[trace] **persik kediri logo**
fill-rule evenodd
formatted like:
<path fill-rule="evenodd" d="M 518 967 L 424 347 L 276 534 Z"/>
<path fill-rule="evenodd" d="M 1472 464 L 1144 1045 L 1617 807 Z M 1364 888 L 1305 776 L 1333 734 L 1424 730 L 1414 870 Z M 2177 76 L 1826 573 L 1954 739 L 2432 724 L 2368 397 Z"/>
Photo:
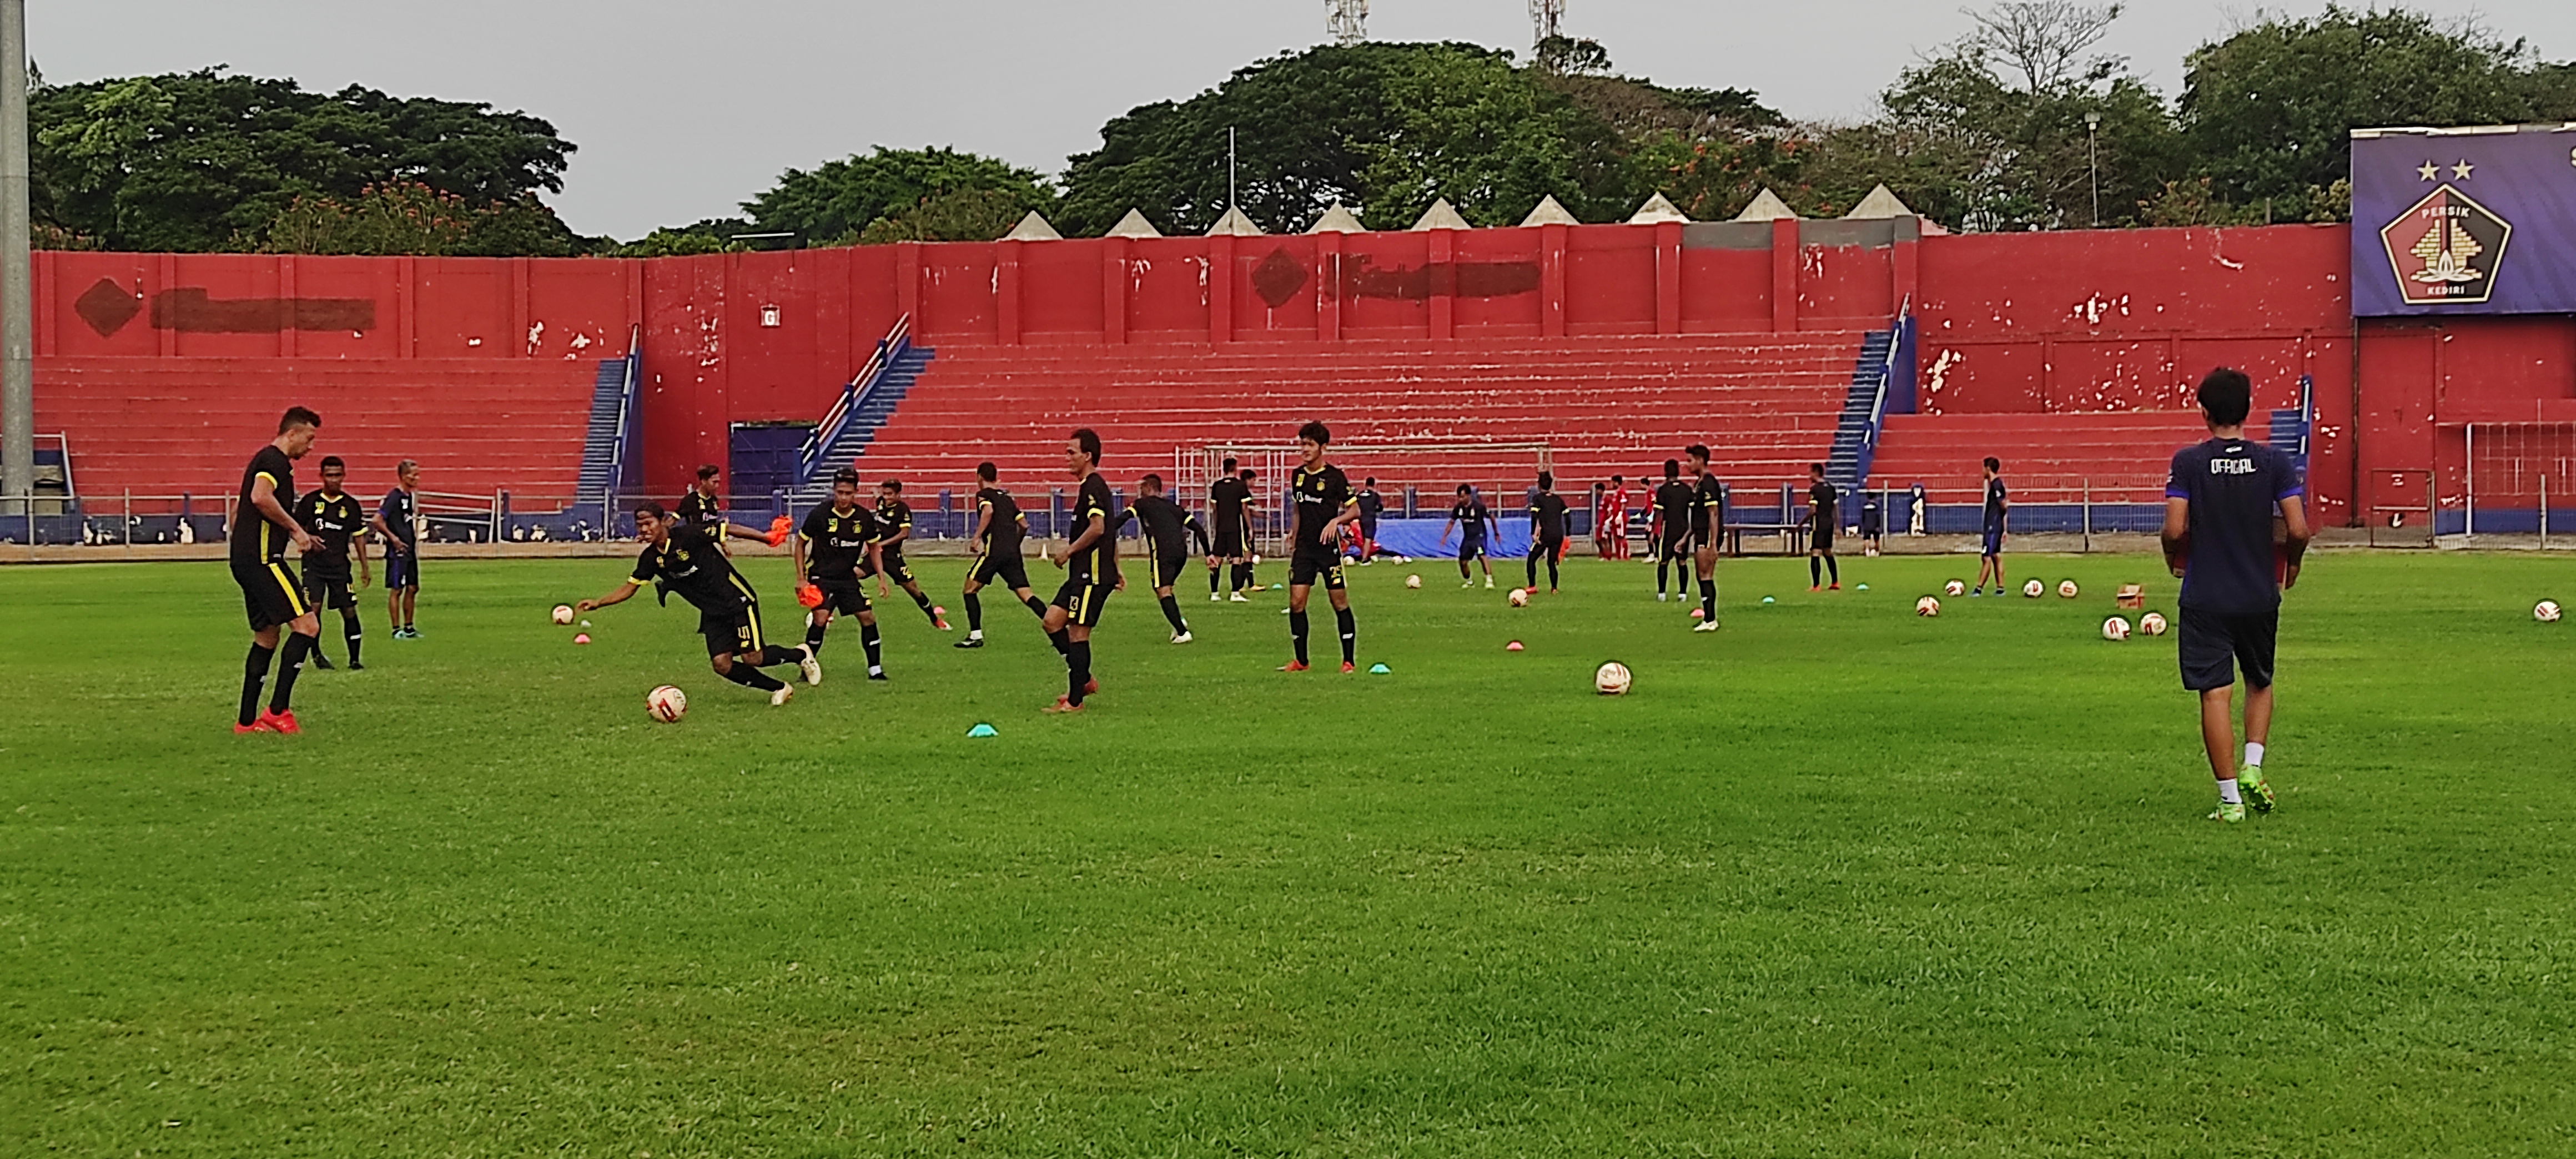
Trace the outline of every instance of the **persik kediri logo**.
<path fill-rule="evenodd" d="M 2446 181 L 2379 231 L 2404 302 L 2417 305 L 2485 303 L 2493 293 L 2495 278 L 2511 233 L 2511 225 Z M 2464 180 L 2474 167 L 2464 162 L 2455 166 L 2436 166 L 2428 162 L 2416 171 L 2430 181 L 2434 172 L 2445 167 Z"/>

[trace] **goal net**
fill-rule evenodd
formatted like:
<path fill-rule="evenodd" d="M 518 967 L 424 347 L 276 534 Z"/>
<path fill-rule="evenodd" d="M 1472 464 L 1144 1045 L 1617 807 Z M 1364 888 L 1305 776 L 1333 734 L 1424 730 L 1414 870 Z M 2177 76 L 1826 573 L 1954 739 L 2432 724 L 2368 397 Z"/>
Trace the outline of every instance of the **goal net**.
<path fill-rule="evenodd" d="M 2456 529 L 2470 534 L 2565 535 L 2576 531 L 2576 422 L 2504 422 L 2464 424 L 2460 486 L 2462 518 Z"/>

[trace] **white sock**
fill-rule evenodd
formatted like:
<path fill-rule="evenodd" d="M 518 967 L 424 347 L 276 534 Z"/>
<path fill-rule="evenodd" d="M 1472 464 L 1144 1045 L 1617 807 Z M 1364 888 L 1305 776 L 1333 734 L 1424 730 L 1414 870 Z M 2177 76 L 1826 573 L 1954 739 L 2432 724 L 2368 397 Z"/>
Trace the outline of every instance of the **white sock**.
<path fill-rule="evenodd" d="M 2245 746 L 2245 754 L 2244 763 L 2248 766 L 2258 768 L 2262 766 L 2266 749 L 2264 743 L 2254 742 L 2248 742 Z"/>
<path fill-rule="evenodd" d="M 972 629 L 969 634 L 970 639 L 980 640 L 984 637 L 980 629 Z"/>
<path fill-rule="evenodd" d="M 871 676 L 882 674 L 883 670 L 880 665 L 870 665 L 867 670 Z"/>
<path fill-rule="evenodd" d="M 2231 804 L 2241 804 L 2238 781 L 2233 778 L 2216 781 L 2220 800 L 2224 803 Z"/>

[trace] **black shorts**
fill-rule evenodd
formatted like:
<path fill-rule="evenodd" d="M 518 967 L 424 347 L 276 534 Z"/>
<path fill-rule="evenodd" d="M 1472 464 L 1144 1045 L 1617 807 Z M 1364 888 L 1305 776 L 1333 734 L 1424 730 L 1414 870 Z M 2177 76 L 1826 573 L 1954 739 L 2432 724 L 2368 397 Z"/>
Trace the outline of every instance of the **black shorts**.
<path fill-rule="evenodd" d="M 1061 586 L 1052 601 L 1052 605 L 1068 611 L 1068 623 L 1095 628 L 1100 620 L 1107 600 L 1113 589 L 1112 585 L 1091 582 L 1088 578 L 1070 578 Z"/>
<path fill-rule="evenodd" d="M 917 582 L 902 554 L 895 552 L 883 552 L 881 556 L 884 564 L 883 573 L 890 582 L 898 586 L 906 586 Z M 879 573 L 863 557 L 856 572 L 863 578 L 874 576 Z"/>
<path fill-rule="evenodd" d="M 388 551 L 385 561 L 385 586 L 389 592 L 419 587 L 419 568 L 416 550 Z"/>
<path fill-rule="evenodd" d="M 311 607 L 281 561 L 270 561 L 264 564 L 233 564 L 233 575 L 244 594 L 247 617 L 254 632 L 288 623 L 310 612 Z"/>
<path fill-rule="evenodd" d="M 1242 527 L 1228 527 L 1220 526 L 1214 538 L 1213 554 L 1222 559 L 1248 558 L 1252 554 L 1249 544 L 1249 538 Z"/>
<path fill-rule="evenodd" d="M 1830 526 L 1816 526 L 1811 528 L 1810 551 L 1829 553 L 1833 551 L 1834 531 Z"/>
<path fill-rule="evenodd" d="M 1485 544 L 1481 536 L 1462 539 L 1457 557 L 1462 563 L 1486 556 Z"/>
<path fill-rule="evenodd" d="M 766 645 L 761 632 L 759 608 L 755 600 L 731 611 L 702 611 L 698 630 L 705 639 L 709 655 L 736 655 L 761 649 Z"/>
<path fill-rule="evenodd" d="M 2249 690 L 2263 690 L 2273 683 L 2278 607 L 2263 612 L 2231 615 L 2197 612 L 2186 606 L 2178 612 L 2178 660 L 2184 688 L 2195 692 L 2229 688 L 2235 681 L 2235 666 L 2241 665 Z"/>
<path fill-rule="evenodd" d="M 1677 562 L 1690 559 L 1693 553 L 1691 536 L 1684 534 L 1666 534 L 1657 546 L 1657 559 L 1668 562 Z"/>
<path fill-rule="evenodd" d="M 2000 555 L 2004 536 L 2003 528 L 1998 527 L 1987 527 L 1982 532 L 1981 556 L 1992 557 Z"/>
<path fill-rule="evenodd" d="M 1030 586 L 1023 558 L 1015 546 L 1003 555 L 981 554 L 977 556 L 970 570 L 969 577 L 980 586 L 1001 586 L 1015 592 L 1028 590 Z"/>
<path fill-rule="evenodd" d="M 873 610 L 864 585 L 853 579 L 834 579 L 828 582 L 809 577 L 808 582 L 820 590 L 823 598 L 817 609 L 837 614 L 859 615 Z"/>
<path fill-rule="evenodd" d="M 308 606 L 317 609 L 350 609 L 355 607 L 350 578 L 345 572 L 333 575 L 308 563 L 302 572 L 303 590 Z"/>
<path fill-rule="evenodd" d="M 1319 583 L 1328 590 L 1343 590 L 1346 586 L 1343 567 L 1344 560 L 1338 551 L 1330 548 L 1301 548 L 1292 556 L 1289 583 L 1291 587 L 1313 586 Z"/>
<path fill-rule="evenodd" d="M 1158 589 L 1174 586 L 1192 558 L 1185 555 L 1166 555 L 1149 549 L 1148 561 L 1154 580 L 1154 587 Z"/>
<path fill-rule="evenodd" d="M 1689 538 L 1694 549 L 1705 550 L 1715 549 L 1719 544 L 1711 527 L 1702 525 L 1694 525 L 1690 530 Z"/>

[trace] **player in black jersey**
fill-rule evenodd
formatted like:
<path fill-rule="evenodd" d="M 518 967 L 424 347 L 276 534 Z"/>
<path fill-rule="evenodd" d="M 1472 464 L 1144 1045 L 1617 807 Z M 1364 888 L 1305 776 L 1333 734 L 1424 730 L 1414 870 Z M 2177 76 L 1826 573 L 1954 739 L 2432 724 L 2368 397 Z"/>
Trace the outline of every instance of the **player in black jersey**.
<path fill-rule="evenodd" d="M 831 503 L 811 509 L 792 545 L 796 574 L 803 579 L 798 598 L 809 610 L 804 647 L 808 656 L 820 656 L 829 624 L 837 612 L 857 617 L 870 680 L 885 680 L 881 654 L 881 635 L 860 575 L 861 567 L 879 553 L 878 525 L 874 517 L 859 505 L 859 476 L 845 467 L 834 474 Z"/>
<path fill-rule="evenodd" d="M 879 553 L 868 562 L 875 566 L 862 569 L 862 575 L 874 574 L 878 580 L 878 597 L 891 595 L 887 579 L 904 588 L 937 630 L 948 631 L 952 628 L 944 619 L 944 610 L 934 606 L 910 570 L 903 554 L 903 545 L 909 538 L 913 523 L 911 508 L 901 498 L 903 483 L 898 479 L 886 479 L 878 488 L 876 507 Z"/>
<path fill-rule="evenodd" d="M 809 651 L 768 644 L 763 636 L 759 603 L 754 589 L 716 546 L 710 534 L 648 501 L 635 510 L 636 526 L 644 544 L 632 575 L 619 587 L 601 598 L 581 600 L 575 607 L 582 614 L 629 600 L 644 584 L 655 584 L 659 599 L 675 592 L 700 612 L 699 632 L 705 639 L 713 671 L 731 682 L 769 693 L 772 706 L 786 704 L 793 688 L 759 670 L 764 667 L 797 664 L 808 684 L 820 684 L 822 668 Z M 718 523 L 718 527 L 739 537 L 767 542 L 766 536 Z"/>
<path fill-rule="evenodd" d="M 1552 472 L 1543 471 L 1538 474 L 1537 486 L 1530 503 L 1532 544 L 1525 561 L 1527 590 L 1535 594 L 1539 560 L 1545 559 L 1550 582 L 1549 591 L 1554 595 L 1558 589 L 1559 563 L 1567 538 L 1567 505 L 1562 498 L 1554 493 Z"/>
<path fill-rule="evenodd" d="M 963 585 L 962 600 L 968 617 L 969 633 L 953 647 L 971 649 L 983 647 L 981 589 L 998 581 L 1043 621 L 1048 605 L 1033 595 L 1022 558 L 1022 543 L 1026 536 L 1027 522 L 1010 493 L 997 485 L 997 467 L 988 460 L 977 465 L 977 521 L 972 540 L 977 550 Z"/>
<path fill-rule="evenodd" d="M 1468 566 L 1472 558 L 1483 568 L 1486 589 L 1494 588 L 1490 560 L 1486 548 L 1493 519 L 1490 512 L 1475 494 L 1471 485 L 1460 484 L 1439 542 L 1445 546 L 1453 530 L 1461 535 L 1457 558 L 1463 588 L 1471 587 L 1474 582 Z"/>
<path fill-rule="evenodd" d="M 1718 627 L 1716 569 L 1719 544 L 1725 531 L 1725 488 L 1709 470 L 1709 449 L 1704 445 L 1694 444 L 1684 450 L 1695 480 L 1692 486 L 1689 513 L 1690 533 L 1697 547 L 1696 557 L 1702 615 L 1694 631 L 1715 631 Z"/>
<path fill-rule="evenodd" d="M 1821 463 L 1811 463 L 1810 512 L 1810 553 L 1811 593 L 1820 590 L 1818 585 L 1823 582 L 1822 569 L 1831 569 L 1831 590 L 1840 590 L 1838 563 L 1835 558 L 1833 543 L 1838 517 L 1838 490 L 1825 479 L 1825 466 Z"/>
<path fill-rule="evenodd" d="M 285 550 L 290 543 L 305 552 L 317 549 L 313 538 L 285 507 L 295 499 L 292 462 L 308 453 L 322 423 L 315 412 L 297 405 L 282 414 L 275 439 L 256 453 L 245 470 L 227 535 L 230 568 L 242 591 L 253 639 L 245 663 L 243 687 L 235 733 L 300 733 L 300 727 L 291 710 L 292 689 L 304 659 L 318 647 L 318 620 L 283 563 Z M 280 626 L 292 629 L 266 712 L 258 711 L 259 695 L 280 645 Z"/>
<path fill-rule="evenodd" d="M 360 502 L 343 489 L 346 476 L 345 462 L 338 456 L 325 456 L 320 463 L 321 487 L 299 499 L 292 514 L 315 540 L 315 547 L 301 555 L 301 575 L 308 604 L 315 609 L 337 609 L 342 617 L 350 671 L 361 671 L 362 628 L 352 590 L 351 548 L 356 553 L 355 588 L 364 588 L 372 582 L 364 532 L 368 529 Z M 317 668 L 329 670 L 332 666 L 317 643 L 311 658 Z"/>
<path fill-rule="evenodd" d="M 1312 420 L 1300 426 L 1296 438 L 1301 461 L 1290 482 L 1295 515 L 1290 537 L 1289 613 L 1294 656 L 1281 671 L 1305 671 L 1308 666 L 1308 601 L 1312 587 L 1320 580 L 1334 609 L 1341 642 L 1343 673 L 1355 672 L 1355 622 L 1349 607 L 1338 537 L 1343 526 L 1358 518 L 1357 502 L 1342 472 L 1325 461 L 1331 435 L 1324 424 Z"/>
<path fill-rule="evenodd" d="M 1658 602 L 1666 601 L 1668 570 L 1675 584 L 1687 584 L 1688 578 L 1683 566 L 1693 555 L 1690 537 L 1692 489 L 1681 481 L 1679 460 L 1667 459 L 1664 464 L 1664 481 L 1653 491 L 1650 527 L 1650 541 L 1656 564 Z"/>
<path fill-rule="evenodd" d="M 1359 509 L 1357 557 L 1362 566 L 1373 565 L 1381 550 L 1377 540 L 1378 524 L 1385 508 L 1384 500 L 1376 488 L 1374 476 L 1365 478 L 1356 494 L 1357 505 Z"/>
<path fill-rule="evenodd" d="M 1201 555 L 1212 551 L 1206 529 L 1195 516 L 1164 497 L 1164 483 L 1159 475 L 1148 473 L 1139 482 L 1139 497 L 1120 515 L 1113 534 L 1131 520 L 1139 522 L 1147 555 L 1147 566 L 1161 607 L 1173 629 L 1172 644 L 1187 644 L 1193 639 L 1174 592 L 1177 578 L 1190 558 L 1190 537 L 1194 535 Z"/>
<path fill-rule="evenodd" d="M 1120 578 L 1111 526 L 1113 501 L 1106 483 L 1096 470 L 1102 446 L 1096 432 L 1086 428 L 1074 430 L 1066 443 L 1067 470 L 1079 483 L 1071 520 L 1072 533 L 1062 554 L 1050 560 L 1069 574 L 1040 622 L 1065 659 L 1068 667 L 1068 691 L 1047 712 L 1080 712 L 1087 695 L 1098 690 L 1091 673 L 1090 636 Z"/>
<path fill-rule="evenodd" d="M 681 498 L 676 509 L 678 517 L 684 524 L 696 528 L 716 541 L 721 551 L 725 534 L 718 529 L 725 523 L 720 494 L 721 482 L 721 469 L 712 463 L 697 467 L 694 482 Z"/>
<path fill-rule="evenodd" d="M 1209 560 L 1210 600 L 1221 600 L 1218 589 L 1218 564 L 1226 564 L 1229 583 L 1227 589 L 1233 602 L 1250 602 L 1244 591 L 1254 586 L 1253 558 L 1256 550 L 1250 516 L 1255 503 L 1251 490 L 1254 472 L 1239 468 L 1236 458 L 1223 459 L 1221 473 L 1208 487 L 1210 516 L 1214 526 L 1213 545 Z"/>

